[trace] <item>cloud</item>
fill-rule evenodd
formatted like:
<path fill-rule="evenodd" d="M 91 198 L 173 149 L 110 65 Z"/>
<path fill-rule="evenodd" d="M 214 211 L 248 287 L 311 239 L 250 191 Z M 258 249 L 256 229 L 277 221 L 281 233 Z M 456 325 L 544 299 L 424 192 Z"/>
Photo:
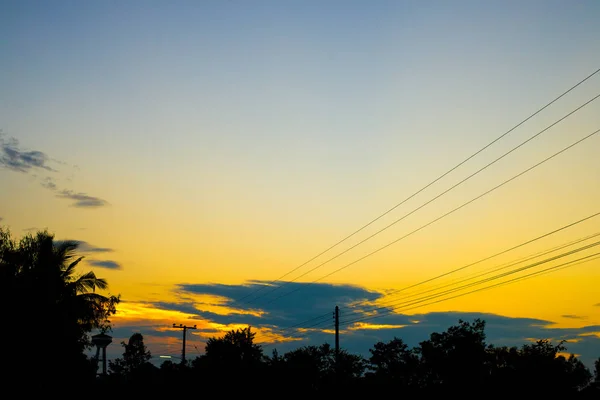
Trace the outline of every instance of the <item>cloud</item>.
<path fill-rule="evenodd" d="M 57 186 L 54 180 L 50 177 L 45 177 L 41 182 L 42 187 L 43 187 L 50 190 L 56 190 L 57 188 Z"/>
<path fill-rule="evenodd" d="M 561 315 L 561 317 L 571 319 L 585 319 L 588 317 L 582 316 L 581 316 L 570 314 L 564 314 L 566 315 Z"/>
<path fill-rule="evenodd" d="M 122 266 L 118 263 L 114 261 L 110 260 L 88 260 L 87 263 L 91 265 L 96 267 L 110 269 L 117 270 L 121 270 Z"/>
<path fill-rule="evenodd" d="M 600 307 L 600 303 L 598 303 L 593 306 L 597 307 Z"/>
<path fill-rule="evenodd" d="M 287 282 L 278 288 L 265 281 L 250 281 L 243 285 L 203 284 L 179 284 L 175 290 L 179 293 L 186 293 L 198 295 L 215 295 L 225 298 L 227 306 L 244 312 L 260 308 L 265 314 L 262 319 L 263 323 L 274 325 L 287 325 L 288 322 L 292 324 L 321 314 L 333 312 L 333 305 L 346 306 L 361 301 L 381 297 L 381 294 L 354 285 L 337 285 L 322 283 L 309 285 L 304 283 Z M 250 316 L 244 316 L 250 320 Z M 223 321 L 229 319 L 224 317 Z"/>
<path fill-rule="evenodd" d="M 0 135 L 0 165 L 12 170 L 26 173 L 34 169 L 44 169 L 50 171 L 57 171 L 47 164 L 52 160 L 43 152 L 35 150 L 26 151 L 20 149 L 18 140 L 14 138 L 6 139 Z"/>
<path fill-rule="evenodd" d="M 66 239 L 64 240 L 55 240 L 55 243 L 58 244 L 64 242 L 73 242 L 77 243 L 77 250 L 82 253 L 102 253 L 113 252 L 115 249 L 95 246 L 85 241 L 79 240 L 72 240 Z"/>
<path fill-rule="evenodd" d="M 69 199 L 75 201 L 72 205 L 73 207 L 82 208 L 96 208 L 108 205 L 108 202 L 100 198 L 88 195 L 84 193 L 77 193 L 71 190 L 62 190 L 56 197 Z"/>
<path fill-rule="evenodd" d="M 23 231 L 26 232 L 31 232 L 36 231 L 39 229 L 35 227 L 30 227 L 28 228 L 24 228 Z"/>
<path fill-rule="evenodd" d="M 22 150 L 16 138 L 7 138 L 0 130 L 0 166 L 10 170 L 24 173 L 35 179 L 39 179 L 35 171 L 40 169 L 53 172 L 59 172 L 48 164 L 52 163 L 63 165 L 68 163 L 51 158 L 44 152 L 36 150 Z M 71 190 L 63 189 L 56 196 L 74 201 L 72 207 L 85 208 L 96 208 L 108 205 L 108 202 L 100 198 Z M 41 186 L 47 189 L 55 192 L 60 190 L 54 178 L 48 176 L 40 180 Z M 73 169 L 79 170 L 79 166 L 72 166 Z"/>

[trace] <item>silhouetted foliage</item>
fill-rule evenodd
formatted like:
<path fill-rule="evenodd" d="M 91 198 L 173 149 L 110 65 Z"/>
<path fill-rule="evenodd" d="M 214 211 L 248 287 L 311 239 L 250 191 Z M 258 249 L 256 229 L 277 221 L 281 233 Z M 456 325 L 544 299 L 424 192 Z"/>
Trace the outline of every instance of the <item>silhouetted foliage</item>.
<path fill-rule="evenodd" d="M 142 333 L 134 333 L 129 339 L 127 343 L 120 342 L 124 349 L 123 357 L 113 360 L 109 360 L 109 379 L 121 385 L 123 389 L 142 387 L 146 386 L 150 381 L 154 384 L 156 383 L 155 378 L 158 374 L 158 368 L 149 362 L 152 356 L 145 346 Z"/>
<path fill-rule="evenodd" d="M 348 396 L 384 396 L 393 395 L 434 397 L 459 395 L 463 398 L 507 396 L 535 396 L 577 398 L 598 398 L 599 388 L 588 369 L 573 355 L 565 356 L 566 347 L 563 341 L 555 344 L 546 339 L 518 347 L 497 347 L 485 342 L 485 322 L 477 319 L 472 322 L 461 321 L 441 333 L 433 332 L 428 339 L 411 349 L 399 337 L 385 343 L 379 341 L 370 350 L 369 360 L 341 349 L 337 358 L 335 350 L 327 343 L 317 346 L 304 346 L 281 354 L 273 349 L 271 357 L 263 356 L 261 347 L 253 342 L 254 334 L 249 328 L 230 331 L 220 338 L 214 337 L 208 340 L 204 355 L 197 357 L 187 366 L 166 361 L 160 369 L 145 371 L 144 388 L 148 394 L 167 393 L 176 386 L 178 394 L 195 394 L 200 384 L 203 389 L 213 388 L 228 396 L 249 395 L 265 397 L 281 397 L 283 393 L 295 396 L 343 395 Z M 124 389 L 107 379 L 107 388 Z M 141 388 L 131 393 L 139 395 Z"/>
<path fill-rule="evenodd" d="M 147 365 L 152 356 L 150 351 L 148 351 L 144 343 L 142 333 L 134 333 L 129 339 L 128 343 L 120 342 L 124 349 L 123 357 L 109 362 L 109 370 L 111 374 L 130 375 Z"/>
<path fill-rule="evenodd" d="M 228 331 L 223 337 L 213 337 L 208 340 L 205 347 L 205 354 L 191 361 L 191 365 L 194 370 L 205 379 L 212 380 L 219 380 L 226 376 L 229 381 L 237 383 L 228 387 L 229 392 L 238 391 L 244 392 L 255 385 L 259 386 L 259 375 L 266 365 L 261 346 L 254 343 L 255 334 L 250 327 Z"/>
<path fill-rule="evenodd" d="M 465 387 L 476 389 L 482 384 L 487 372 L 484 367 L 487 356 L 484 330 L 485 322 L 477 318 L 472 324 L 461 320 L 458 325 L 450 327 L 445 333 L 432 333 L 429 340 L 421 342 L 416 350 L 419 360 L 417 370 L 419 387 L 435 392 L 451 392 L 460 391 Z"/>
<path fill-rule="evenodd" d="M 66 376 L 73 382 L 94 382 L 96 370 L 96 364 L 84 354 L 92 346 L 90 333 L 93 329 L 110 330 L 109 317 L 115 313 L 119 296 L 104 296 L 96 293 L 96 289 L 102 290 L 107 289 L 107 282 L 91 272 L 76 274 L 76 268 L 83 257 L 75 257 L 78 243 L 73 241 L 54 242 L 54 236 L 46 231 L 39 232 L 35 235 L 30 234 L 17 241 L 13 239 L 9 231 L 0 228 L 0 294 L 4 307 L 4 318 L 19 330 L 19 334 L 4 339 L 5 347 L 2 354 L 13 361 L 5 376 L 7 384 L 22 385 L 21 391 L 32 387 L 21 383 L 33 379 L 44 382 L 49 385 L 64 381 Z M 43 369 L 37 360 L 44 355 Z"/>
<path fill-rule="evenodd" d="M 416 375 L 418 363 L 418 359 L 417 354 L 406 345 L 403 340 L 396 337 L 387 343 L 380 342 L 376 343 L 372 349 L 370 349 L 371 356 L 368 361 L 368 370 L 367 377 L 379 385 L 387 385 L 396 390 L 401 389 L 405 389 L 416 384 Z"/>

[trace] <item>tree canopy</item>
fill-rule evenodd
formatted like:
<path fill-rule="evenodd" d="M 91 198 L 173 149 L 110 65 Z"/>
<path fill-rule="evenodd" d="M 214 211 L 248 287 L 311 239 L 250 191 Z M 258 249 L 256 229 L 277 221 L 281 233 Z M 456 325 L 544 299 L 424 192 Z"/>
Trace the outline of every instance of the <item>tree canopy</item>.
<path fill-rule="evenodd" d="M 75 379 L 94 379 L 96 365 L 85 354 L 85 350 L 92 348 L 90 332 L 95 329 L 107 332 L 111 327 L 109 319 L 115 312 L 121 297 L 112 295 L 102 295 L 97 292 L 109 288 L 106 280 L 97 277 L 93 271 L 79 272 L 77 268 L 84 257 L 77 256 L 78 241 L 55 241 L 53 235 L 46 231 L 27 235 L 19 240 L 13 238 L 9 230 L 0 228 L 0 295 L 5 306 L 5 317 L 19 334 L 10 335 L 4 328 L 5 343 L 10 343 L 3 352 L 12 361 L 7 382 L 16 383 L 33 378 L 53 383 L 68 376 Z M 39 359 L 44 354 L 44 360 Z"/>

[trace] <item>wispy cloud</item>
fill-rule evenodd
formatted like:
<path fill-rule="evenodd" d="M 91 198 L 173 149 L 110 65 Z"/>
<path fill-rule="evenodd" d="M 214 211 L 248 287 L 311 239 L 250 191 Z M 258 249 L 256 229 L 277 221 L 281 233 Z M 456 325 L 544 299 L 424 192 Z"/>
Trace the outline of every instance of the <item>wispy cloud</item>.
<path fill-rule="evenodd" d="M 55 192 L 58 198 L 68 199 L 73 201 L 72 206 L 80 208 L 96 208 L 110 205 L 107 201 L 101 198 L 84 193 L 66 189 L 60 190 L 55 178 L 50 176 L 42 178 L 35 171 L 44 170 L 58 173 L 57 169 L 53 168 L 50 164 L 67 166 L 67 163 L 50 157 L 45 153 L 37 150 L 25 150 L 20 147 L 19 141 L 15 138 L 8 138 L 0 130 L 0 168 L 4 168 L 9 170 L 23 173 L 35 179 L 39 179 L 42 187 Z M 72 169 L 79 170 L 79 166 L 71 166 Z M 71 177 L 66 179 L 70 181 Z"/>
<path fill-rule="evenodd" d="M 36 231 L 39 229 L 36 227 L 31 227 L 27 228 L 24 228 L 23 231 L 26 232 L 31 232 Z"/>
<path fill-rule="evenodd" d="M 571 319 L 585 319 L 588 317 L 582 316 L 581 316 L 570 314 L 564 314 L 566 315 L 561 315 L 561 317 Z"/>
<path fill-rule="evenodd" d="M 36 169 L 42 169 L 50 171 L 57 171 L 48 165 L 52 160 L 43 152 L 35 150 L 24 150 L 20 149 L 18 140 L 14 138 L 10 138 L 6 139 L 0 132 L 0 165 L 8 169 L 26 173 Z"/>
<path fill-rule="evenodd" d="M 56 190 L 57 188 L 57 186 L 53 178 L 49 177 L 45 177 L 47 178 L 42 179 L 41 183 L 42 187 L 43 187 L 50 190 Z"/>
<path fill-rule="evenodd" d="M 84 241 L 77 241 L 79 250 L 83 252 L 94 253 L 101 253 L 112 252 L 115 250 L 111 248 L 100 247 L 94 246 Z"/>
<path fill-rule="evenodd" d="M 56 197 L 69 199 L 75 201 L 72 205 L 73 207 L 82 208 L 96 208 L 106 206 L 110 203 L 98 197 L 88 195 L 84 193 L 77 193 L 71 190 L 61 190 Z"/>
<path fill-rule="evenodd" d="M 101 268 L 116 270 L 121 270 L 122 266 L 118 263 L 114 261 L 110 260 L 88 260 L 87 263 L 93 266 Z"/>
<path fill-rule="evenodd" d="M 82 253 L 102 253 L 113 252 L 115 249 L 95 246 L 85 241 L 79 240 L 66 239 L 64 240 L 55 240 L 55 243 L 58 244 L 62 242 L 73 242 L 77 243 L 77 250 Z"/>

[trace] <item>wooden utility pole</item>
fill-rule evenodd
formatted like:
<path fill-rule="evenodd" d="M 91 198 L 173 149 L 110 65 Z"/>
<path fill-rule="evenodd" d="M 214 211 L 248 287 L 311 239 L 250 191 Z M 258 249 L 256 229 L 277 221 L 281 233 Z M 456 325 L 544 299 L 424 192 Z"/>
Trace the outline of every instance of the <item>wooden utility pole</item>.
<path fill-rule="evenodd" d="M 186 343 L 186 333 L 188 329 L 197 329 L 195 324 L 192 328 L 192 326 L 186 326 L 181 324 L 177 325 L 174 322 L 173 327 L 174 328 L 183 330 L 183 338 L 182 351 L 181 364 L 185 366 L 186 357 L 185 359 Z"/>
<path fill-rule="evenodd" d="M 335 324 L 335 354 L 336 370 L 339 364 L 339 308 L 336 304 L 334 316 Z"/>

